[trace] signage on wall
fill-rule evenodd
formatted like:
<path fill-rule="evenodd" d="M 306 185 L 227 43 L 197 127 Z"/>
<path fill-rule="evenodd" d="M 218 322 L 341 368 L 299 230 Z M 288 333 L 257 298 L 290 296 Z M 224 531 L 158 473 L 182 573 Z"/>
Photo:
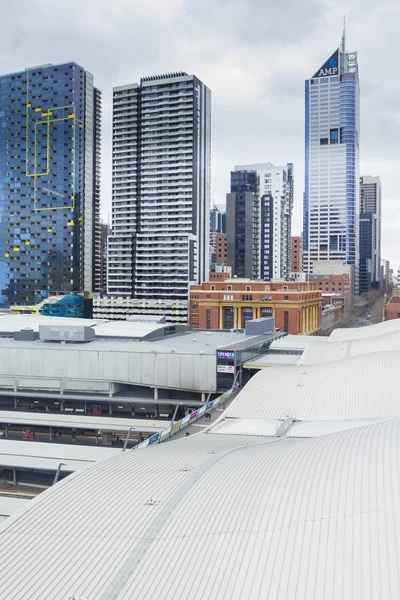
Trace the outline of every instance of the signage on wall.
<path fill-rule="evenodd" d="M 217 351 L 217 358 L 227 359 L 231 359 L 234 360 L 235 356 L 235 352 L 229 351 Z"/>
<path fill-rule="evenodd" d="M 234 374 L 234 366 L 232 365 L 217 365 L 217 372 L 220 373 L 230 373 Z"/>
<path fill-rule="evenodd" d="M 334 76 L 339 74 L 339 48 L 334 53 L 316 73 L 313 77 L 313 79 L 316 78 Z"/>

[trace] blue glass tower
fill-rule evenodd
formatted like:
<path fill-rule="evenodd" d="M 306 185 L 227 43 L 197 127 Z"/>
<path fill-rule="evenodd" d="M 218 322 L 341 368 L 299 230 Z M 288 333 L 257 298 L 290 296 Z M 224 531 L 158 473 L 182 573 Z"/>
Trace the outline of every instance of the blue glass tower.
<path fill-rule="evenodd" d="M 93 76 L 75 63 L 45 65 L 6 75 L 0 77 L 0 305 L 38 303 L 51 292 L 90 291 L 97 290 L 100 283 L 100 225 L 99 221 L 100 177 L 101 94 L 93 85 Z"/>
<path fill-rule="evenodd" d="M 357 53 L 347 53 L 344 47 L 336 50 L 311 79 L 305 81 L 305 182 L 303 224 L 303 269 L 307 272 L 312 273 L 314 261 L 323 260 L 340 261 L 355 267 L 355 286 L 357 292 L 359 252 L 358 246 L 359 226 L 359 86 Z"/>

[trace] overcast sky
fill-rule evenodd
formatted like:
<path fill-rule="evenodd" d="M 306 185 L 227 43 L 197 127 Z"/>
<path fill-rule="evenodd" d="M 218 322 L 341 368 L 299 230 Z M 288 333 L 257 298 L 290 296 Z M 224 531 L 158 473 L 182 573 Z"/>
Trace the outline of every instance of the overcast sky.
<path fill-rule="evenodd" d="M 398 59 L 400 55 L 400 3 L 396 0 L 355 0 L 324 2 L 317 0 L 282 0 L 275 2 L 264 0 L 71 0 L 66 3 L 52 0 L 0 0 L 1 11 L 0 28 L 0 73 L 6 73 L 45 63 L 76 61 L 94 74 L 96 85 L 103 91 L 103 129 L 102 214 L 107 219 L 111 204 L 111 98 L 113 86 L 136 82 L 143 76 L 172 71 L 183 70 L 196 75 L 212 89 L 212 194 L 216 204 L 223 204 L 229 187 L 229 174 L 234 165 L 270 161 L 277 165 L 293 162 L 295 166 L 295 201 L 293 234 L 301 232 L 304 168 L 304 79 L 311 77 L 340 43 L 343 14 L 347 16 L 347 49 L 358 52 L 361 91 L 361 174 L 380 175 L 383 185 L 383 256 L 391 261 L 396 270 L 400 263 L 400 75 Z"/>

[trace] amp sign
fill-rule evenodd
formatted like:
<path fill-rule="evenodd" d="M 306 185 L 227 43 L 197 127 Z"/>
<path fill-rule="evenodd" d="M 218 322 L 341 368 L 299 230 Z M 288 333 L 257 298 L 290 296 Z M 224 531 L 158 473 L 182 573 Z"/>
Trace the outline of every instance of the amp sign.
<path fill-rule="evenodd" d="M 312 79 L 317 78 L 325 77 L 334 76 L 339 74 L 339 48 L 334 53 L 326 62 L 315 74 Z"/>

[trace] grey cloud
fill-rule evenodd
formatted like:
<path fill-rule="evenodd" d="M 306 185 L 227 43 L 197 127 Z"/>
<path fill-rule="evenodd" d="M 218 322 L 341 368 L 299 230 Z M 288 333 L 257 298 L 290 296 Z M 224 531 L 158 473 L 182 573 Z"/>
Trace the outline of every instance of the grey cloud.
<path fill-rule="evenodd" d="M 213 192 L 218 202 L 223 202 L 229 185 L 229 173 L 235 164 L 270 160 L 276 164 L 294 161 L 296 177 L 294 227 L 296 233 L 301 231 L 304 158 L 304 79 L 312 75 L 340 42 L 342 14 L 348 14 L 348 48 L 358 50 L 361 81 L 361 174 L 380 174 L 383 182 L 384 218 L 391 219 L 390 228 L 384 224 L 383 254 L 397 265 L 400 261 L 400 237 L 396 229 L 398 223 L 399 117 L 399 87 L 398 72 L 400 8 L 395 0 L 340 0 L 334 3 L 316 0 L 269 2 L 262 0 L 114 0 L 72 0 L 67 4 L 42 0 L 19 0 L 18 9 L 3 11 L 0 28 L 3 49 L 0 58 L 0 72 L 16 71 L 35 64 L 75 60 L 94 74 L 96 83 L 103 92 L 104 123 L 103 182 L 103 215 L 109 212 L 111 192 L 111 91 L 113 86 L 138 80 L 140 76 L 180 69 L 194 73 L 211 87 L 213 96 Z"/>

